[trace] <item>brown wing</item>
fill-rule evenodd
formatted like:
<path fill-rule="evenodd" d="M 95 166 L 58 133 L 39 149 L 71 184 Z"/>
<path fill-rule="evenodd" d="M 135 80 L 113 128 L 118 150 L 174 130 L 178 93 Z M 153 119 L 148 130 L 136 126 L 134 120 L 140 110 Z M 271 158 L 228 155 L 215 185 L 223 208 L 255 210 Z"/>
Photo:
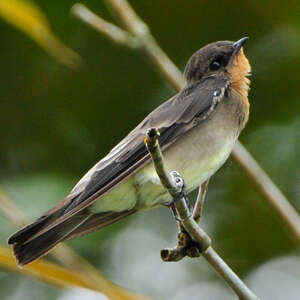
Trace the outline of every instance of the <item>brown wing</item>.
<path fill-rule="evenodd" d="M 178 138 L 208 117 L 218 103 L 222 100 L 228 84 L 228 80 L 224 77 L 210 76 L 187 87 L 168 101 L 164 103 L 151 113 L 125 138 L 105 157 L 90 170 L 79 182 L 73 189 L 68 197 L 34 223 L 27 226 L 31 228 L 35 226 L 39 227 L 39 220 L 43 222 L 47 219 L 45 226 L 34 235 L 31 239 L 52 228 L 65 221 L 75 214 L 93 204 L 94 201 L 117 184 L 135 172 L 149 162 L 150 156 L 143 142 L 147 129 L 154 127 L 158 128 L 160 132 L 159 142 L 163 149 L 175 142 Z M 12 244 L 18 237 L 18 232 L 9 240 Z M 27 231 L 24 227 L 22 235 Z"/>
<path fill-rule="evenodd" d="M 65 213 L 69 216 L 86 207 L 94 202 L 98 198 L 118 183 L 128 176 L 132 174 L 148 162 L 150 157 L 143 141 L 147 130 L 152 127 L 158 128 L 160 132 L 159 142 L 163 149 L 167 147 L 192 128 L 196 126 L 208 116 L 222 99 L 228 84 L 227 78 L 222 77 L 210 76 L 186 88 L 169 100 L 160 106 L 150 114 L 124 139 L 103 159 L 93 168 L 92 174 L 88 174 L 87 178 L 82 180 L 81 184 L 75 186 L 71 193 L 77 194 L 68 207 Z"/>

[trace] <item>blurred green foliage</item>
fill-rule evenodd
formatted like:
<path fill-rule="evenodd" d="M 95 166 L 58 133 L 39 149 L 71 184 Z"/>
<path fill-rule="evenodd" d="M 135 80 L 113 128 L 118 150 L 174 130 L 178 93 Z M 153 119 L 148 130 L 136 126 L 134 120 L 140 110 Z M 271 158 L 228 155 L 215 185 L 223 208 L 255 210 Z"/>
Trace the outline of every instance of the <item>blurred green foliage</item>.
<path fill-rule="evenodd" d="M 75 70 L 68 69 L 51 58 L 25 35 L 0 20 L 0 66 L 1 98 L 0 105 L 1 121 L 0 178 L 8 193 L 28 215 L 34 218 L 63 198 L 82 175 L 155 107 L 173 95 L 174 91 L 168 87 L 141 53 L 131 51 L 113 44 L 69 15 L 73 0 L 58 1 L 36 0 L 49 19 L 56 34 L 83 58 L 82 64 Z M 182 69 L 191 54 L 206 43 L 223 39 L 236 40 L 244 36 L 249 36 L 245 51 L 252 65 L 253 72 L 250 96 L 251 106 L 250 120 L 241 137 L 242 141 L 295 207 L 300 212 L 300 106 L 299 83 L 300 55 L 300 34 L 299 1 L 185 1 L 132 1 L 130 2 L 149 26 L 154 36 L 173 61 Z M 93 234 L 68 243 L 119 284 L 160 299 L 174 298 L 178 291 L 192 285 L 203 284 L 202 280 L 219 280 L 202 259 L 174 264 L 165 264 L 160 261 L 159 250 L 174 243 L 176 239 L 176 227 L 167 209 L 159 209 L 138 215 Z M 214 177 L 210 184 L 202 222 L 222 257 L 240 274 L 245 276 L 251 271 L 270 259 L 295 252 L 296 246 L 280 222 L 236 165 L 230 160 Z M 0 294 L 19 300 L 11 287 L 12 283 L 28 294 L 24 299 L 43 294 L 42 299 L 53 299 L 53 294 L 48 293 L 49 287 L 2 270 L 0 274 Z M 113 21 L 103 2 L 85 0 L 84 4 L 108 20 Z M 2 244 L 14 230 L 13 226 L 0 216 L 0 237 Z M 157 283 L 156 273 L 165 274 L 165 281 L 176 282 L 172 289 Z M 115 261 L 118 257 L 120 261 L 117 268 Z"/>

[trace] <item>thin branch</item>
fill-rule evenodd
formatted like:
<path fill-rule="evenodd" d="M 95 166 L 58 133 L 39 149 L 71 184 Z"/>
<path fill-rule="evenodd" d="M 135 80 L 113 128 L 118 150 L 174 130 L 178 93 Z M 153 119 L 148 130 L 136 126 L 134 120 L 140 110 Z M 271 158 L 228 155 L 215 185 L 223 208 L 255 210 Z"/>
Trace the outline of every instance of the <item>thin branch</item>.
<path fill-rule="evenodd" d="M 149 28 L 145 22 L 138 16 L 134 10 L 126 0 L 106 0 L 107 6 L 116 14 L 130 34 L 134 35 L 140 42 L 139 47 L 141 47 L 153 62 L 157 70 L 167 82 L 171 84 L 178 92 L 185 84 L 185 80 L 181 72 L 158 45 L 154 38 L 151 34 Z M 232 156 L 247 176 L 250 181 L 255 185 L 263 197 L 277 213 L 280 218 L 289 230 L 294 240 L 300 245 L 300 219 L 299 215 L 274 183 L 262 169 L 253 158 L 241 143 L 237 142 L 232 152 Z M 106 31 L 101 28 L 103 26 L 101 22 L 97 25 L 97 19 L 93 19 L 90 25 L 109 38 L 117 42 L 112 30 Z M 137 48 L 129 43 L 125 43 L 129 48 Z M 78 14 L 78 18 L 84 19 Z M 83 5 L 79 6 L 83 9 Z M 124 45 L 124 41 L 120 43 Z M 136 45 L 136 40 L 133 44 Z"/>
<path fill-rule="evenodd" d="M 174 198 L 177 193 L 178 193 L 178 189 L 171 179 L 171 177 L 166 170 L 164 165 L 161 151 L 157 137 L 161 134 L 159 132 L 156 128 L 152 128 L 147 131 L 146 139 L 145 137 L 144 141 L 146 146 L 152 157 L 152 158 L 155 162 L 154 166 L 157 174 L 159 177 L 164 187 L 166 187 L 173 197 L 173 191 L 174 193 Z"/>
<path fill-rule="evenodd" d="M 116 13 L 124 24 L 128 31 L 140 38 L 140 39 L 144 46 L 145 51 L 156 67 L 159 72 L 175 89 L 180 90 L 186 83 L 185 79 L 180 71 L 161 48 L 159 46 L 155 39 L 151 34 L 150 30 L 147 24 L 136 14 L 134 10 L 126 0 L 106 0 L 107 5 Z"/>
<path fill-rule="evenodd" d="M 242 281 L 219 256 L 212 247 L 210 238 L 197 223 L 189 210 L 186 199 L 185 186 L 183 178 L 175 171 L 169 173 L 165 170 L 163 159 L 158 140 L 158 129 L 152 128 L 146 133 L 145 143 L 148 150 L 151 155 L 155 169 L 160 179 L 162 184 L 171 196 L 181 223 L 190 237 L 197 245 L 202 254 L 215 270 L 227 283 L 238 296 L 240 300 L 257 300 L 259 299 Z"/>
<path fill-rule="evenodd" d="M 137 38 L 132 34 L 111 23 L 106 21 L 102 18 L 98 16 L 88 9 L 83 5 L 78 3 L 72 7 L 71 12 L 79 19 L 94 28 L 100 32 L 105 36 L 114 42 L 134 49 L 143 46 L 139 38 Z"/>
<path fill-rule="evenodd" d="M 161 74 L 163 78 L 167 78 L 167 80 L 175 89 L 180 90 L 185 83 L 185 80 L 177 67 L 173 63 L 159 46 L 151 34 L 146 24 L 139 19 L 127 2 L 121 1 L 108 1 L 107 3 L 110 8 L 115 11 L 121 20 L 130 31 L 126 31 L 115 25 L 106 21 L 89 10 L 88 8 L 81 4 L 75 4 L 71 10 L 75 16 L 92 27 L 111 40 L 124 46 L 124 45 L 132 49 L 136 49 L 140 48 L 144 50 L 151 59 L 159 73 Z M 129 20 L 133 17 L 132 21 Z M 136 39 L 132 39 L 133 36 Z"/>
<path fill-rule="evenodd" d="M 243 145 L 237 141 L 235 148 L 234 156 L 239 165 L 242 169 L 248 176 L 251 180 L 255 187 L 263 196 L 266 201 L 269 205 L 277 214 L 284 223 L 289 230 L 291 237 L 296 238 L 299 246 L 300 242 L 300 218 L 298 213 L 282 193 L 278 187 L 274 184 L 270 178 L 264 171 Z"/>

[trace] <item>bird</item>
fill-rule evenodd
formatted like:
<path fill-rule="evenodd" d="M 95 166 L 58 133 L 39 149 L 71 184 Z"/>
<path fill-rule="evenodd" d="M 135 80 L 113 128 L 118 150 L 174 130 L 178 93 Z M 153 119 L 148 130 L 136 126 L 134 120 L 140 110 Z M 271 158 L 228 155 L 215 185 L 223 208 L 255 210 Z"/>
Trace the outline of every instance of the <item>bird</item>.
<path fill-rule="evenodd" d="M 251 66 L 243 51 L 243 46 L 248 36 L 235 41 L 217 41 L 202 47 L 191 56 L 186 65 L 184 72 L 186 84 L 177 94 L 159 106 L 153 111 L 102 159 L 87 172 L 64 199 L 32 223 L 19 230 L 8 239 L 8 244 L 12 245 L 13 251 L 19 266 L 23 266 L 46 254 L 62 241 L 69 240 L 100 229 L 134 213 L 162 205 L 171 201 L 170 196 L 161 184 L 153 166 L 150 155 L 143 142 L 148 128 L 156 128 L 160 131 L 159 141 L 164 157 L 165 165 L 168 170 L 177 170 L 185 180 L 187 192 L 194 190 L 207 180 L 225 163 L 249 117 L 249 107 L 248 94 L 250 83 Z"/>

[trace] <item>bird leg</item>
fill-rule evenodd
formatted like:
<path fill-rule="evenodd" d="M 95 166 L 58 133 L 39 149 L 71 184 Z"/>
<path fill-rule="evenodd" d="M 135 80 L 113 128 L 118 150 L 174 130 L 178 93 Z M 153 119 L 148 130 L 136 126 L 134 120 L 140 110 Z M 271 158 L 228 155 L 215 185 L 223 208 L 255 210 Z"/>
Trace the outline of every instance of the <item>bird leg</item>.
<path fill-rule="evenodd" d="M 198 224 L 202 215 L 203 207 L 206 194 L 207 188 L 209 181 L 209 179 L 203 183 L 199 188 L 198 190 L 198 194 L 196 200 L 193 210 L 193 218 Z"/>

